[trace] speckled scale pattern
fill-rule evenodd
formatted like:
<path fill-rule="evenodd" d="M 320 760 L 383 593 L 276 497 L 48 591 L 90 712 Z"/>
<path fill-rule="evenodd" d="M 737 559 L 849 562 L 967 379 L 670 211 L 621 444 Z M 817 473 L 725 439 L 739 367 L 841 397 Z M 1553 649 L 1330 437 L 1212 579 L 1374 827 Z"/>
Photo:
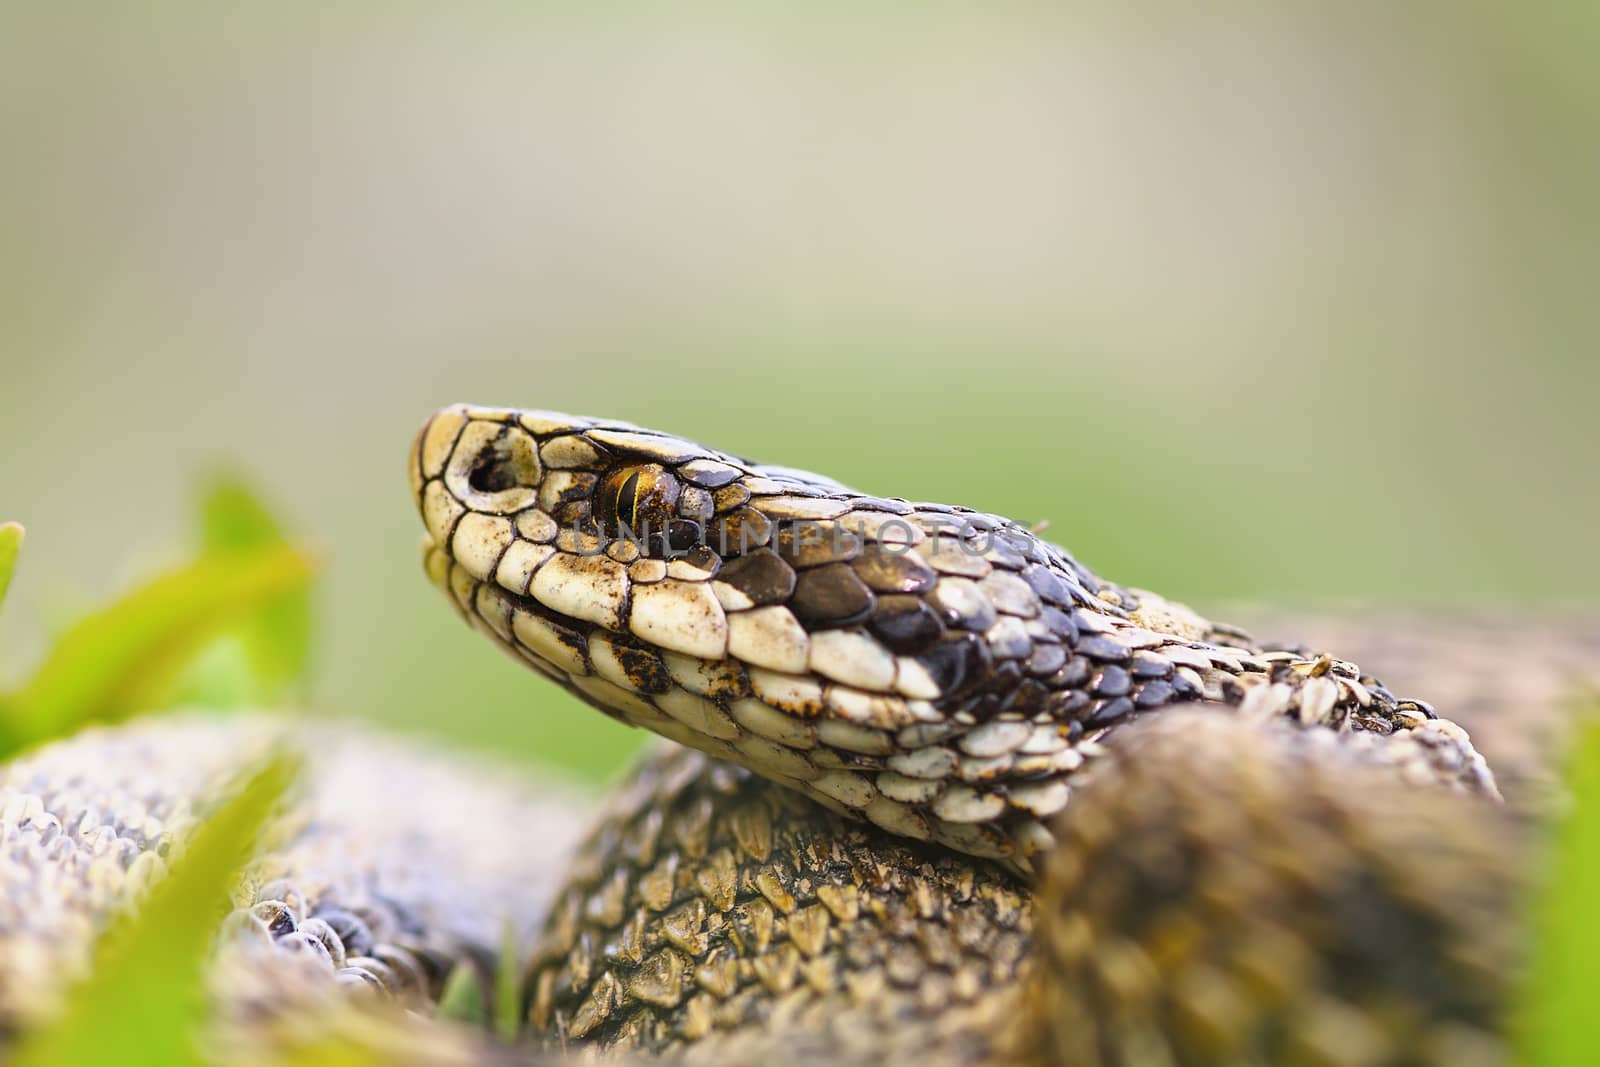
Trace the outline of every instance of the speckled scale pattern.
<path fill-rule="evenodd" d="M 551 781 L 541 786 L 481 761 L 442 757 L 361 729 L 242 715 L 210 718 L 176 716 L 87 731 L 0 767 L 0 1019 L 10 1028 L 55 1011 L 67 984 L 87 972 L 96 935 L 115 914 L 140 900 L 182 851 L 190 833 L 214 803 L 280 744 L 305 754 L 305 772 L 234 895 L 235 910 L 223 921 L 208 985 L 223 1024 L 214 1039 L 250 1046 L 252 1060 L 266 1054 L 259 1044 L 271 1019 L 295 1019 L 300 1036 L 353 1026 L 383 1047 L 385 1035 L 414 1042 L 397 1062 L 452 1062 L 466 1057 L 465 1046 L 447 1033 L 421 1034 L 399 1017 L 432 1010 L 447 976 L 458 966 L 491 975 L 506 921 L 525 936 L 544 915 L 560 870 L 581 832 L 584 806 L 576 789 Z M 538 849 L 502 849 L 502 825 L 517 825 L 538 836 Z M 365 1022 L 332 1009 L 366 1004 L 376 1013 Z M 222 1062 L 247 1062 L 242 1056 L 219 1054 Z"/>
<path fill-rule="evenodd" d="M 1305 649 L 1279 652 L 1155 595 L 1110 584 L 1018 522 L 966 508 L 865 495 L 820 475 L 755 463 L 629 423 L 460 405 L 437 412 L 419 434 L 410 458 L 411 483 L 423 520 L 425 569 L 471 623 L 507 652 L 611 716 L 747 767 L 882 829 L 1031 869 L 1031 855 L 1049 846 L 1048 819 L 1070 801 L 1072 780 L 1107 735 L 1146 713 L 1194 701 L 1231 705 L 1244 715 L 1381 735 L 1449 728 L 1426 704 L 1401 699 L 1353 663 Z M 1465 789 L 1494 793 L 1493 777 L 1476 755 L 1467 757 L 1457 781 Z"/>
<path fill-rule="evenodd" d="M 1422 692 L 1468 730 L 1492 766 L 1509 806 L 1518 812 L 1547 814 L 1565 810 L 1566 801 L 1549 766 L 1563 764 L 1570 749 L 1574 713 L 1582 707 L 1586 695 L 1600 694 L 1600 620 L 1591 614 L 1545 610 L 1536 615 L 1454 611 L 1448 621 L 1422 613 L 1377 609 L 1335 615 L 1266 611 L 1259 607 L 1239 609 L 1261 631 L 1288 633 L 1321 647 L 1337 647 L 1362 663 L 1370 663 L 1404 690 Z"/>
<path fill-rule="evenodd" d="M 757 1046 L 785 1055 L 809 1046 L 821 1057 L 932 1057 L 939 1063 L 983 1063 L 1014 1012 L 1032 946 L 1032 894 L 1002 868 L 917 845 L 853 820 L 842 819 L 784 788 L 690 750 L 673 749 L 645 762 L 622 787 L 591 838 L 579 848 L 580 862 L 554 906 L 530 972 L 530 1027 L 554 1046 L 664 1053 L 692 1052 L 695 1062 L 717 1063 Z"/>
<path fill-rule="evenodd" d="M 1530 855 L 1505 808 L 1482 799 L 1417 788 L 1393 773 L 1382 737 L 1341 739 L 1325 732 L 1254 726 L 1205 710 L 1182 710 L 1144 722 L 1086 777 L 1078 818 L 1063 820 L 1061 846 L 1046 866 L 1038 908 L 1039 951 L 1024 1018 L 1006 1058 L 1012 1063 L 1215 1066 L 1245 1063 L 1303 1063 L 1337 1067 L 1455 1067 L 1506 1062 L 1504 1026 L 1520 937 L 1515 901 Z"/>

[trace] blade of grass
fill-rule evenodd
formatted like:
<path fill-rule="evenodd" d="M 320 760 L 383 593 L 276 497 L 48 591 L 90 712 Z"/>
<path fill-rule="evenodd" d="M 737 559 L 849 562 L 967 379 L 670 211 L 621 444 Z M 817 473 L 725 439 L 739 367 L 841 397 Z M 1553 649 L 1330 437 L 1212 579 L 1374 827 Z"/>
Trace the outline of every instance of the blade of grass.
<path fill-rule="evenodd" d="M 19 524 L 14 522 L 0 523 L 0 605 L 4 601 L 24 538 L 24 528 Z"/>
<path fill-rule="evenodd" d="M 457 965 L 448 976 L 441 992 L 436 1011 L 437 1017 L 465 1023 L 482 1025 L 486 1017 L 484 993 L 477 972 L 471 963 L 462 962 Z"/>
<path fill-rule="evenodd" d="M 1593 904 L 1600 899 L 1600 722 L 1594 721 L 1600 706 L 1595 706 L 1581 728 L 1566 778 L 1574 804 L 1555 834 L 1553 858 L 1546 883 L 1532 903 L 1533 957 L 1516 1010 L 1518 1062 L 1526 1067 L 1589 1067 L 1600 1062 L 1600 1022 L 1593 1005 L 1593 974 L 1600 952 L 1600 916 Z"/>
<path fill-rule="evenodd" d="M 150 691 L 148 708 L 197 707 L 218 710 L 270 706 L 276 703 L 271 687 L 264 682 L 241 634 L 230 632 L 215 637 L 192 655 L 170 683 Z"/>
<path fill-rule="evenodd" d="M 336 1037 L 328 1039 L 308 1042 L 285 1050 L 279 1061 L 289 1067 L 385 1067 L 395 1061 L 392 1050 L 377 1044 L 365 1045 L 355 1038 Z"/>
<path fill-rule="evenodd" d="M 494 996 L 494 1018 L 496 1035 L 509 1045 L 517 1040 L 521 1027 L 521 973 L 517 932 L 509 916 L 503 924 L 502 939 L 495 977 Z"/>
<path fill-rule="evenodd" d="M 195 1030 L 205 1017 L 203 971 L 215 931 L 228 906 L 229 895 L 271 811 L 288 788 L 297 770 L 293 758 L 274 757 L 196 830 L 182 856 L 136 912 L 113 923 L 100 942 L 91 976 L 70 992 L 64 1012 L 58 1018 L 24 1035 L 11 1061 L 15 1067 L 93 1067 L 113 1063 L 137 1067 L 199 1064 Z"/>
<path fill-rule="evenodd" d="M 263 601 L 237 628 L 236 632 L 251 671 L 255 692 L 248 695 L 251 702 L 268 703 L 305 696 L 311 644 L 311 594 L 308 586 L 300 586 Z M 240 477 L 224 475 L 213 478 L 204 488 L 200 502 L 200 539 L 204 554 L 250 552 L 284 544 L 286 537 L 282 526 L 256 492 Z"/>
<path fill-rule="evenodd" d="M 311 557 L 291 546 L 280 545 L 248 553 L 210 556 L 160 577 L 108 607 L 84 619 L 64 634 L 30 681 L 5 701 L 4 737 L 0 737 L 0 756 L 69 733 L 91 721 L 117 721 L 148 707 L 149 695 L 170 679 L 202 644 L 268 599 L 304 585 L 315 568 Z"/>
<path fill-rule="evenodd" d="M 266 600 L 195 652 L 167 685 L 149 695 L 153 707 L 186 705 L 216 708 L 293 704 L 305 701 L 311 632 L 311 598 L 309 586 L 300 586 Z M 281 524 L 248 484 L 236 476 L 217 475 L 203 485 L 197 512 L 200 549 L 206 555 L 246 553 L 286 543 Z"/>

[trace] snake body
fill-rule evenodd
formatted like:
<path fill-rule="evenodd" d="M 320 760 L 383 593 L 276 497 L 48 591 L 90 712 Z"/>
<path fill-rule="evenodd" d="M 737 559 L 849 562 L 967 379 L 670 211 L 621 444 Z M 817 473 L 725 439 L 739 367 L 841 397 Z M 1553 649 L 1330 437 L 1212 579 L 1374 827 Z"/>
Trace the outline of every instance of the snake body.
<path fill-rule="evenodd" d="M 517 658 L 610 715 L 744 767 L 889 832 L 1032 870 L 1032 856 L 1051 847 L 1050 820 L 1067 805 L 1072 781 L 1108 732 L 1161 708 L 1191 702 L 1233 705 L 1251 721 L 1290 716 L 1301 723 L 1402 738 L 1394 753 L 1468 789 L 1493 794 L 1493 778 L 1460 729 L 1417 701 L 1399 699 L 1353 664 L 1300 649 L 1271 649 L 1151 594 L 1112 585 L 1017 522 L 965 508 L 864 495 L 820 475 L 754 463 L 633 424 L 462 405 L 435 413 L 417 436 L 409 471 L 424 526 L 426 570 L 474 626 Z"/>
<path fill-rule="evenodd" d="M 806 801 L 792 790 L 682 749 L 649 759 L 612 802 L 561 890 L 530 966 L 530 1028 L 562 1047 L 647 1051 L 708 1063 L 1153 1064 L 1456 1064 L 1497 1062 L 1518 928 L 1505 916 L 1518 884 L 1514 859 L 1523 853 L 1498 807 L 1406 784 L 1374 746 L 1274 723 L 1261 728 L 1203 711 L 1175 710 L 1135 727 L 1088 771 L 1035 890 L 1002 866 L 906 840 Z"/>
<path fill-rule="evenodd" d="M 1266 645 L 1153 594 L 1111 584 L 1019 522 L 963 508 L 865 495 L 819 475 L 759 464 L 635 425 L 556 414 L 458 406 L 439 411 L 418 434 L 409 468 L 424 526 L 424 566 L 468 622 L 516 658 L 608 714 L 711 756 L 670 755 L 643 770 L 585 847 L 530 969 L 530 1022 L 559 1041 L 719 1058 L 806 1047 L 827 1058 L 913 1055 L 941 1062 L 1198 1063 L 1253 1062 L 1452 1062 L 1467 1049 L 1493 1057 L 1507 951 L 1477 931 L 1512 895 L 1495 781 L 1463 730 L 1420 701 L 1402 699 L 1353 663 L 1304 648 Z M 1459 874 L 1477 878 L 1476 896 L 1451 890 Z"/>

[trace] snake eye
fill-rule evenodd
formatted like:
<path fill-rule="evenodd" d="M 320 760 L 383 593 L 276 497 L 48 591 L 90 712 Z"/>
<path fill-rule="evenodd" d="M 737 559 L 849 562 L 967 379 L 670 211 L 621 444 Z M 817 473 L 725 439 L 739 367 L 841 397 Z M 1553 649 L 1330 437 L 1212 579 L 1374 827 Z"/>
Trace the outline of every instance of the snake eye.
<path fill-rule="evenodd" d="M 598 498 L 598 516 L 609 531 L 616 532 L 625 527 L 633 534 L 641 538 L 662 532 L 674 516 L 680 489 L 677 479 L 660 465 L 646 464 L 616 469 L 609 473 L 602 482 Z"/>

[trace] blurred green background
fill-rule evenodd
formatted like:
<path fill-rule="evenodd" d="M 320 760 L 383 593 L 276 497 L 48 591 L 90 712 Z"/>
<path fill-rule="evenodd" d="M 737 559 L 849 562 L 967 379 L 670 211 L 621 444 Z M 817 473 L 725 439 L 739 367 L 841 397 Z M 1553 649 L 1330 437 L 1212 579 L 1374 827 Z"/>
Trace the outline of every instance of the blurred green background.
<path fill-rule="evenodd" d="M 0 13 L 0 516 L 28 523 L 30 545 L 1 626 L 12 678 L 73 615 L 185 549 L 192 487 L 217 465 L 242 467 L 333 563 L 321 589 L 316 706 L 600 774 L 640 740 L 537 681 L 462 627 L 420 575 L 402 460 L 425 414 L 455 400 L 614 415 L 885 493 L 956 502 L 1052 523 L 1051 534 L 1106 575 L 1208 605 L 1239 600 L 1464 606 L 1594 601 L 1600 579 L 1591 557 L 1600 502 L 1596 351 L 1597 21 L 1581 5 L 1331 4 L 894 6 L 820 9 L 366 5 L 144 5 L 89 10 L 9 3 Z"/>

